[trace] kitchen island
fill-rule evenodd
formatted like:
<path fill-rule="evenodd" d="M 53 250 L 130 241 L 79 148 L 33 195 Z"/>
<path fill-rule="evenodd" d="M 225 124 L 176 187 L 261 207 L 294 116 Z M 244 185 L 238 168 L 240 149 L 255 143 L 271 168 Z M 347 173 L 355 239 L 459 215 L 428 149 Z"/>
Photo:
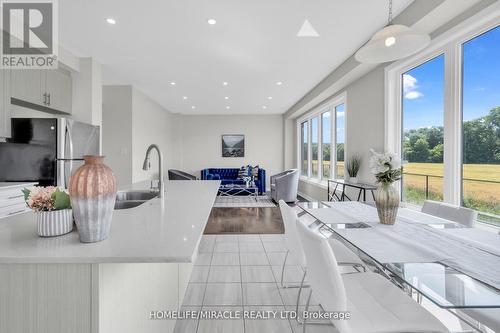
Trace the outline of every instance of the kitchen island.
<path fill-rule="evenodd" d="M 48 238 L 38 237 L 34 213 L 26 213 L 0 220 L 0 332 L 66 332 L 172 332 L 175 324 L 174 320 L 150 320 L 150 311 L 163 310 L 176 310 L 181 305 L 201 238 L 217 193 L 220 181 L 170 181 L 165 183 L 166 195 L 162 198 L 152 199 L 135 208 L 115 210 L 109 238 L 99 243 L 80 243 L 76 230 L 64 236 Z M 135 184 L 127 189 L 142 190 L 149 188 L 149 182 Z"/>

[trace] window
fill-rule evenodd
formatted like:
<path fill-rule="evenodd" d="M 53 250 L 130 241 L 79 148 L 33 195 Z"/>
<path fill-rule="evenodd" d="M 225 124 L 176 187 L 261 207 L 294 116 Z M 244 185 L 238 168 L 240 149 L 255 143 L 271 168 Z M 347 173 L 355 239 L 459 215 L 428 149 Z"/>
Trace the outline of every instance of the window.
<path fill-rule="evenodd" d="M 308 176 L 308 122 L 303 122 L 301 125 L 301 157 L 301 174 L 305 176 Z"/>
<path fill-rule="evenodd" d="M 443 132 L 444 112 L 444 55 L 440 55 L 402 74 L 402 146 L 402 159 L 408 162 L 403 168 L 402 189 L 402 199 L 407 202 L 421 204 L 427 199 L 443 201 L 443 180 L 444 170 L 443 163 L 444 141 Z"/>
<path fill-rule="evenodd" d="M 316 117 L 311 119 L 311 153 L 312 157 L 311 166 L 311 177 L 316 178 L 317 178 L 319 174 L 318 172 L 319 168 L 318 158 L 319 140 L 318 117 Z"/>
<path fill-rule="evenodd" d="M 499 61 L 500 47 L 500 26 L 491 30 L 464 43 L 462 47 L 462 71 L 463 75 L 462 96 L 463 100 L 462 105 L 462 202 L 464 206 L 478 210 L 481 219 L 487 222 L 499 222 L 500 210 L 500 85 L 500 65 Z"/>
<path fill-rule="evenodd" d="M 335 107 L 336 121 L 336 164 L 335 162 L 336 168 L 336 178 L 344 178 L 344 172 L 345 138 L 345 104 L 340 104 Z"/>
<path fill-rule="evenodd" d="M 344 177 L 343 170 L 344 154 L 345 132 L 345 95 L 342 94 L 334 99 L 328 104 L 318 108 L 297 121 L 297 130 L 300 131 L 299 152 L 299 159 L 298 164 L 301 169 L 301 175 L 316 181 L 323 181 L 330 178 Z"/>
<path fill-rule="evenodd" d="M 322 122 L 321 126 L 322 132 L 322 138 L 321 142 L 322 146 L 322 170 L 323 172 L 322 176 L 325 180 L 330 178 L 331 170 L 331 124 L 332 126 L 331 111 L 326 112 L 322 113 L 321 118 Z"/>
<path fill-rule="evenodd" d="M 478 211 L 479 221 L 500 226 L 500 139 L 500 85 L 498 79 L 500 75 L 500 63 L 497 58 L 500 53 L 500 29 L 498 18 L 488 17 L 486 9 L 434 39 L 428 48 L 415 56 L 398 61 L 386 67 L 386 80 L 385 149 L 402 155 L 409 163 L 403 167 L 402 200 L 419 204 L 427 198 L 472 208 Z"/>

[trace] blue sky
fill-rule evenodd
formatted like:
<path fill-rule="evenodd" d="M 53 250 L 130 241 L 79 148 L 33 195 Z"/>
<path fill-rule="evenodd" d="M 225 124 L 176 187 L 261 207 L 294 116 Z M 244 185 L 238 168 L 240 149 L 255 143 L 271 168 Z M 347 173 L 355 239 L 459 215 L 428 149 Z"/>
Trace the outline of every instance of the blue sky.
<path fill-rule="evenodd" d="M 476 119 L 487 114 L 492 107 L 500 106 L 500 26 L 465 43 L 463 49 L 463 116 L 464 120 Z M 403 126 L 405 130 L 423 127 L 443 125 L 444 83 L 444 56 L 441 55 L 405 73 L 403 77 L 404 87 L 403 111 L 404 109 Z"/>

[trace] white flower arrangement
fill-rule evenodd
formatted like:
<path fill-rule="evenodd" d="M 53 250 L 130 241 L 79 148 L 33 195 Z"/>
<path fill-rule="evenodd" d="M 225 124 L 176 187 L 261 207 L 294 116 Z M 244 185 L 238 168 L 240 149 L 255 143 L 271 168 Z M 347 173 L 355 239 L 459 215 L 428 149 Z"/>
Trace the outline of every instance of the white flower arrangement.
<path fill-rule="evenodd" d="M 401 179 L 402 169 L 401 171 L 402 164 L 401 160 L 396 154 L 387 152 L 385 153 L 379 153 L 371 149 L 372 156 L 370 159 L 370 169 L 376 178 L 378 183 L 385 185 L 390 185 L 396 181 Z"/>

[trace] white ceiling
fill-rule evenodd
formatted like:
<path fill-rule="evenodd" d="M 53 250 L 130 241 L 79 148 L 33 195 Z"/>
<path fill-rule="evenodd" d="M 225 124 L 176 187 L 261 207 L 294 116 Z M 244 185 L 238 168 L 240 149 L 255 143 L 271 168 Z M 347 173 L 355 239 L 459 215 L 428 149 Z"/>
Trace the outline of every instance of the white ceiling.
<path fill-rule="evenodd" d="M 65 0 L 60 2 L 60 42 L 68 50 L 79 56 L 93 56 L 103 65 L 104 84 L 132 84 L 154 99 L 171 112 L 189 114 L 280 114 L 286 111 L 326 76 L 356 51 L 377 30 L 385 25 L 387 18 L 387 0 L 186 0 Z M 300 38 L 296 36 L 306 17 L 320 36 Z M 393 10 L 396 17 L 412 0 L 394 0 Z M 117 20 L 116 25 L 109 25 L 105 20 L 108 16 Z M 208 18 L 216 18 L 217 25 L 207 25 Z M 225 88 L 222 84 L 225 80 L 230 84 Z M 280 86 L 276 85 L 277 80 L 284 83 Z"/>

